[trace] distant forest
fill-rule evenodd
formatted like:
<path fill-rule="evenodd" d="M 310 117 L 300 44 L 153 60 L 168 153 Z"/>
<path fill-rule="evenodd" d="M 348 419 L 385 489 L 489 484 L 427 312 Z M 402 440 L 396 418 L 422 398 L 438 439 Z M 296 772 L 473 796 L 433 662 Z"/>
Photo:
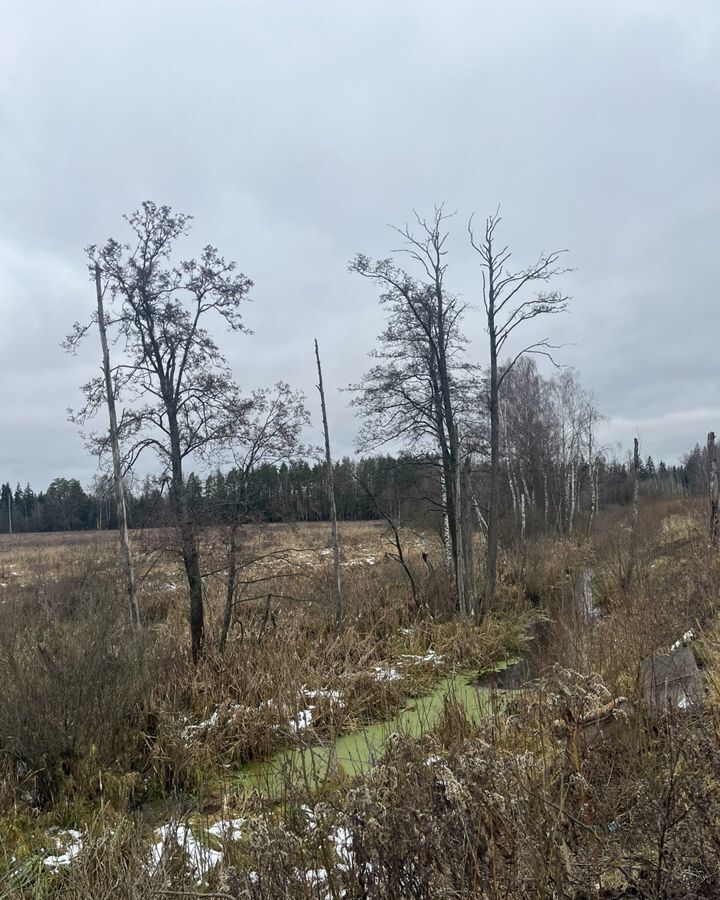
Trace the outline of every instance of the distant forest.
<path fill-rule="evenodd" d="M 218 471 L 204 478 L 192 473 L 187 477 L 187 487 L 196 519 L 203 524 L 222 523 L 240 503 L 242 516 L 246 522 L 300 522 L 327 521 L 329 514 L 324 463 L 294 462 L 261 466 L 241 477 L 238 470 Z M 437 467 L 431 459 L 402 456 L 372 456 L 355 461 L 347 457 L 335 464 L 335 489 L 338 517 L 344 521 L 378 520 L 385 514 L 400 522 L 418 523 L 440 509 L 442 501 L 437 494 Z M 5 482 L 0 486 L 0 533 L 46 532 L 117 528 L 113 486 L 111 476 L 101 476 L 85 489 L 77 479 L 58 477 L 43 492 Z M 642 462 L 639 470 L 642 490 L 668 496 L 701 494 L 707 490 L 706 450 L 698 445 L 677 465 L 656 464 L 650 456 Z M 132 528 L 163 526 L 171 520 L 168 493 L 162 481 L 147 477 L 139 490 L 128 492 L 128 511 Z M 597 463 L 598 505 L 623 504 L 630 500 L 632 489 L 627 464 L 602 458 Z M 504 512 L 511 515 L 513 508 L 512 478 L 505 478 L 508 488 L 503 495 Z M 580 492 L 584 481 L 589 482 L 589 469 L 581 463 L 579 479 Z"/>

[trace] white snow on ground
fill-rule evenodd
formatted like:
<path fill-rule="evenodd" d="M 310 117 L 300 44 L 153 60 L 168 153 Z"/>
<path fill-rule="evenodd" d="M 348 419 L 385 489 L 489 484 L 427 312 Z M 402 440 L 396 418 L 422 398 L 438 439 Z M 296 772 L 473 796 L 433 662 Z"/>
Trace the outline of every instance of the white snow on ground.
<path fill-rule="evenodd" d="M 444 657 L 438 654 L 433 649 L 429 649 L 424 655 L 403 654 L 393 667 L 393 664 L 387 668 L 381 665 L 377 665 L 372 669 L 376 681 L 396 681 L 405 677 L 400 667 L 411 665 L 418 665 L 426 663 L 431 663 L 434 665 L 438 665 L 442 662 Z"/>
<path fill-rule="evenodd" d="M 402 679 L 404 676 L 399 670 L 393 667 L 386 669 L 380 665 L 376 665 L 373 670 L 376 681 L 396 681 Z"/>
<path fill-rule="evenodd" d="M 341 863 L 345 866 L 349 867 L 353 861 L 352 846 L 352 838 L 350 832 L 343 826 L 339 826 L 331 837 L 335 846 L 336 852 Z"/>
<path fill-rule="evenodd" d="M 197 734 L 203 732 L 210 730 L 218 725 L 220 721 L 219 709 L 216 709 L 209 718 L 195 725 L 187 725 L 183 730 L 181 735 L 185 740 L 189 740 Z"/>
<path fill-rule="evenodd" d="M 243 827 L 245 824 L 245 819 L 241 817 L 225 821 L 219 821 L 215 823 L 207 829 L 209 834 L 223 841 L 236 841 L 241 837 Z"/>
<path fill-rule="evenodd" d="M 210 717 L 196 724 L 186 725 L 183 729 L 181 733 L 182 738 L 187 741 L 191 740 L 197 735 L 203 735 L 215 728 L 220 724 L 232 721 L 238 714 L 248 712 L 248 708 L 238 703 L 231 702 L 223 708 L 217 707 Z M 271 701 L 267 701 L 267 706 L 271 705 Z"/>
<path fill-rule="evenodd" d="M 222 860 L 223 853 L 197 841 L 189 826 L 171 823 L 159 827 L 155 833 L 156 840 L 151 849 L 149 867 L 153 873 L 159 868 L 167 854 L 178 848 L 184 852 L 186 856 L 189 870 L 194 873 L 203 876 Z"/>
<path fill-rule="evenodd" d="M 337 705 L 342 706 L 345 704 L 341 692 L 333 690 L 309 690 L 304 687 L 302 689 L 304 696 L 308 699 L 320 699 L 324 698 Z"/>
<path fill-rule="evenodd" d="M 695 634 L 693 628 L 683 634 L 682 638 L 674 643 L 670 648 L 670 652 L 674 652 L 678 650 L 687 645 L 695 640 Z"/>
<path fill-rule="evenodd" d="M 191 826 L 179 823 L 169 823 L 159 826 L 155 831 L 147 866 L 151 873 L 158 872 L 168 856 L 181 852 L 184 856 L 188 873 L 202 879 L 223 860 L 223 852 L 208 845 L 207 836 L 213 837 L 223 843 L 239 840 L 247 821 L 243 817 L 217 821 L 205 830 L 198 829 L 196 837 Z M 66 830 L 52 829 L 48 834 L 52 836 L 58 853 L 45 857 L 42 863 L 55 872 L 72 863 L 83 848 L 83 837 L 80 831 L 70 829 Z M 340 865 L 348 869 L 353 863 L 352 836 L 345 826 L 338 826 L 328 837 L 334 847 Z M 328 880 L 327 870 L 323 868 L 310 868 L 304 872 L 298 871 L 309 885 L 319 888 Z M 314 811 L 305 805 L 302 810 L 308 815 L 308 826 L 312 832 L 316 827 Z M 258 875 L 251 873 L 251 879 L 256 880 Z"/>
<path fill-rule="evenodd" d="M 198 736 L 202 736 L 223 723 L 231 721 L 238 713 L 249 711 L 242 704 L 231 703 L 223 709 L 219 707 L 206 719 L 196 724 L 186 724 L 181 731 L 181 737 L 188 742 Z M 313 717 L 314 703 L 309 703 L 289 719 L 289 727 L 292 733 L 305 730 L 311 726 Z M 325 689 L 311 690 L 303 686 L 301 692 L 306 700 L 328 699 L 331 704 L 344 707 L 344 700 L 341 691 Z M 267 707 L 273 707 L 276 702 L 272 699 L 268 699 L 263 705 Z M 277 725 L 274 730 L 280 730 Z"/>
<path fill-rule="evenodd" d="M 430 662 L 437 664 L 443 661 L 443 656 L 437 654 L 435 650 L 429 649 L 424 656 L 406 654 L 402 655 L 401 659 L 413 664 L 420 664 Z"/>
<path fill-rule="evenodd" d="M 83 840 L 82 835 L 79 831 L 71 829 L 64 831 L 54 829 L 49 832 L 55 840 L 56 850 L 63 851 L 53 855 L 49 855 L 43 859 L 43 864 L 56 872 L 62 867 L 70 864 L 75 857 L 79 854 L 83 846 Z"/>
<path fill-rule="evenodd" d="M 378 559 L 373 556 L 369 556 L 363 559 L 352 559 L 346 562 L 342 563 L 343 566 L 353 567 L 360 566 L 372 566 L 378 563 Z"/>
<path fill-rule="evenodd" d="M 307 730 L 312 725 L 314 705 L 310 705 L 307 707 L 299 711 L 294 718 L 289 718 L 289 725 L 291 733 L 296 733 L 300 731 Z"/>
<path fill-rule="evenodd" d="M 298 711 L 295 716 L 289 719 L 289 725 L 291 732 L 295 734 L 310 728 L 313 721 L 313 714 L 316 704 L 310 702 L 306 707 Z M 334 690 L 325 689 L 311 690 L 303 686 L 301 690 L 306 700 L 312 700 L 327 699 L 331 704 L 342 708 L 345 704 L 343 696 L 341 692 Z"/>

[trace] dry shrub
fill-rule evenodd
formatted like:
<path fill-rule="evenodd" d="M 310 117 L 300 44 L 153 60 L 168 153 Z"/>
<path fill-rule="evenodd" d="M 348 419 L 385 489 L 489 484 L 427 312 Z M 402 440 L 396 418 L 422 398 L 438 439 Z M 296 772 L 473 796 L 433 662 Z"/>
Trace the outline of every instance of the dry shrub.
<path fill-rule="evenodd" d="M 0 626 L 0 678 L 4 691 L 0 712 L 0 742 L 6 771 L 34 802 L 43 804 L 57 798 L 59 791 L 69 796 L 98 790 L 103 772 L 112 769 L 121 776 L 136 758 L 153 682 L 153 666 L 146 639 L 127 634 L 123 604 L 114 579 L 97 572 L 84 572 L 47 586 L 41 606 L 29 612 L 26 597 L 3 607 L 3 622 Z"/>

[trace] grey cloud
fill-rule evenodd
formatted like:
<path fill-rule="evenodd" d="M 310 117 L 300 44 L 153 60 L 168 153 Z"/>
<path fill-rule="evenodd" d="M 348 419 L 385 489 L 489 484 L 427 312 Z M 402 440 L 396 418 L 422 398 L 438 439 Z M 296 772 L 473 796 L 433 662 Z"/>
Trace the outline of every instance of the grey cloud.
<path fill-rule="evenodd" d="M 382 319 L 371 286 L 346 274 L 346 262 L 356 249 L 384 256 L 398 243 L 385 226 L 442 201 L 457 211 L 449 280 L 470 301 L 477 300 L 477 269 L 463 233 L 467 216 L 503 205 L 504 231 L 520 263 L 541 248 L 569 247 L 571 314 L 544 325 L 564 347 L 562 361 L 577 366 L 621 437 L 642 426 L 647 451 L 673 459 L 706 433 L 720 404 L 715 377 L 717 253 L 720 225 L 718 94 L 720 90 L 720 11 L 713 1 L 619 0 L 596 2 L 514 0 L 501 4 L 412 0 L 347 4 L 324 0 L 305 4 L 172 0 L 58 4 L 33 0 L 5 8 L 0 53 L 0 380 L 6 397 L 0 441 L 0 477 L 43 484 L 60 471 L 89 481 L 94 469 L 64 411 L 95 364 L 90 346 L 77 361 L 65 357 L 57 346 L 74 319 L 93 308 L 81 248 L 122 232 L 121 215 L 149 197 L 196 215 L 190 249 L 212 241 L 257 282 L 245 317 L 255 336 L 221 338 L 238 379 L 247 389 L 284 377 L 314 397 L 312 338 L 320 339 L 328 385 L 343 386 L 360 376 Z M 337 452 L 350 452 L 356 427 L 344 394 L 329 397 Z M 473 357 L 485 360 L 483 327 L 478 314 L 468 315 Z"/>

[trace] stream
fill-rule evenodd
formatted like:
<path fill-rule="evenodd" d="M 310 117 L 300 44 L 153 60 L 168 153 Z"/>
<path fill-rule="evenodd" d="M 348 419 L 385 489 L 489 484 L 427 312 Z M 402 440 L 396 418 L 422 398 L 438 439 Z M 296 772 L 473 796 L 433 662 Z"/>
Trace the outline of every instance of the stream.
<path fill-rule="evenodd" d="M 479 685 L 476 673 L 454 673 L 437 682 L 430 694 L 410 700 L 404 708 L 390 719 L 374 722 L 356 731 L 341 736 L 328 744 L 311 743 L 310 735 L 302 738 L 298 746 L 285 749 L 262 761 L 250 763 L 242 767 L 233 780 L 239 785 L 258 790 L 270 798 L 279 798 L 290 785 L 302 785 L 316 789 L 330 779 L 361 774 L 373 766 L 382 754 L 384 742 L 390 734 L 396 733 L 417 739 L 430 732 L 437 724 L 442 714 L 446 698 L 452 698 L 462 707 L 468 719 L 477 723 L 492 713 L 495 699 L 490 689 Z"/>
<path fill-rule="evenodd" d="M 431 732 L 439 723 L 448 698 L 455 701 L 471 722 L 478 724 L 503 711 L 505 693 L 518 689 L 537 674 L 547 661 L 558 658 L 557 636 L 567 631 L 567 618 L 577 617 L 590 629 L 600 613 L 594 602 L 591 570 L 586 570 L 574 578 L 570 595 L 554 613 L 553 618 L 538 622 L 529 641 L 530 646 L 524 658 L 512 658 L 486 672 L 468 671 L 456 672 L 438 680 L 429 694 L 409 700 L 401 710 L 386 720 L 377 721 L 325 743 L 318 741 L 311 727 L 298 729 L 297 742 L 265 759 L 227 770 L 222 786 L 258 791 L 271 801 L 282 801 L 296 790 L 315 793 L 326 784 L 366 773 L 382 756 L 385 742 L 392 733 L 418 739 Z M 153 866 L 159 865 L 168 845 L 179 844 L 190 857 L 196 871 L 205 871 L 221 858 L 219 840 L 233 839 L 243 820 L 211 822 L 211 818 L 199 810 L 190 813 L 191 799 L 175 797 L 152 801 L 142 807 L 139 815 L 155 828 L 156 842 L 153 848 Z M 53 835 L 57 846 L 56 855 L 45 857 L 44 864 L 57 869 L 66 865 L 83 846 L 79 831 Z"/>

